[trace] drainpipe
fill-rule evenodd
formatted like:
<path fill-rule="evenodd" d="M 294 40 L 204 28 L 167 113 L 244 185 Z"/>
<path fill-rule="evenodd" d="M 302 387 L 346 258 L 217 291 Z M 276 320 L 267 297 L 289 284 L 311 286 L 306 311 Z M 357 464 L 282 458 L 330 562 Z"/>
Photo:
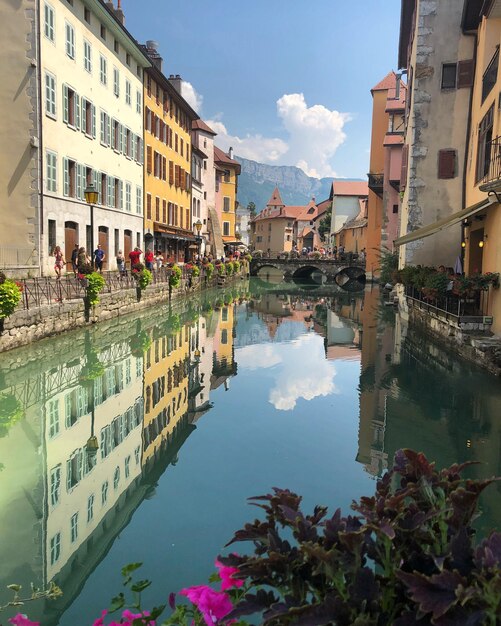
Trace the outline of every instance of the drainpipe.
<path fill-rule="evenodd" d="M 471 121 L 476 69 L 476 64 L 478 41 L 477 33 L 473 35 L 468 35 L 474 37 L 474 42 L 473 55 L 474 63 L 472 81 L 472 86 L 470 90 L 469 106 L 468 113 L 466 135 L 465 151 L 463 169 L 462 194 L 462 207 L 465 208 L 466 198 L 466 176 L 470 143 L 472 120 Z M 466 248 L 460 247 L 461 263 L 464 274 L 465 272 L 464 261 Z M 465 229 L 464 220 L 461 223 L 461 244 L 465 239 Z"/>
<path fill-rule="evenodd" d="M 39 198 L 39 205 L 38 216 L 39 220 L 38 229 L 39 265 L 40 275 L 43 275 L 43 249 L 42 242 L 44 231 L 44 215 L 43 176 L 43 131 L 42 90 L 41 60 L 41 23 L 40 0 L 36 0 L 35 15 L 36 23 L 36 33 L 37 65 L 36 70 L 38 75 L 37 78 L 38 117 L 39 159 L 39 165 L 38 180 L 39 188 L 38 192 Z"/>

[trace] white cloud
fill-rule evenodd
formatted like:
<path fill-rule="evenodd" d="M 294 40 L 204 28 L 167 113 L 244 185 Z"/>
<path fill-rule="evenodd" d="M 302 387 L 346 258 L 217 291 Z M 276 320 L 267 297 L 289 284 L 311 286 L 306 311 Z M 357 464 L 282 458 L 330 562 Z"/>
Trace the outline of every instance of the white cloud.
<path fill-rule="evenodd" d="M 181 93 L 183 97 L 194 110 L 199 114 L 201 114 L 202 107 L 203 103 L 203 96 L 197 92 L 193 85 L 190 82 L 184 81 L 181 84 Z"/>
<path fill-rule="evenodd" d="M 259 134 L 253 135 L 248 134 L 242 138 L 230 134 L 223 123 L 217 119 L 207 120 L 207 123 L 217 134 L 216 144 L 227 153 L 230 146 L 234 148 L 235 153 L 239 156 L 264 163 L 276 164 L 279 159 L 288 151 L 288 144 L 281 139 L 277 138 L 266 138 Z"/>
<path fill-rule="evenodd" d="M 231 134 L 221 120 L 221 114 L 206 122 L 218 133 L 217 143 L 225 152 L 232 146 L 237 155 L 264 163 L 279 165 L 297 165 L 307 174 L 314 177 L 337 176 L 330 162 L 336 151 L 346 138 L 343 125 L 351 119 L 349 114 L 331 110 L 320 104 L 308 106 L 303 94 L 284 94 L 277 102 L 277 113 L 288 135 L 288 141 L 274 137 L 265 137 L 260 134 L 248 134 L 242 137 Z"/>
<path fill-rule="evenodd" d="M 271 344 L 257 344 L 243 347 L 238 349 L 236 359 L 240 368 L 246 368 L 252 370 L 270 368 L 282 362 L 282 357 L 278 352 L 275 345 Z"/>

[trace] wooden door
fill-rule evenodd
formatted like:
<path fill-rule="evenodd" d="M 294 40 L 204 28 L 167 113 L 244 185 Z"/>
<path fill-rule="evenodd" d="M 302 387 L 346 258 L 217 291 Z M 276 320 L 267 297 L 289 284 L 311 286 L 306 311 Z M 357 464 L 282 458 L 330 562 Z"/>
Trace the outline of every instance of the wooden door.
<path fill-rule="evenodd" d="M 104 227 L 99 227 L 99 238 L 98 242 L 101 246 L 102 250 L 104 251 L 105 255 L 103 266 L 103 270 L 108 269 L 109 265 L 109 241 L 108 228 Z"/>
<path fill-rule="evenodd" d="M 64 254 L 66 262 L 66 269 L 69 273 L 73 271 L 71 260 L 71 256 L 75 246 L 75 244 L 78 244 L 78 227 L 76 223 L 72 222 L 65 222 L 65 249 Z"/>
<path fill-rule="evenodd" d="M 130 264 L 129 254 L 132 250 L 132 232 L 129 230 L 125 230 L 124 233 L 124 247 L 123 252 L 125 259 L 126 266 L 128 267 Z"/>

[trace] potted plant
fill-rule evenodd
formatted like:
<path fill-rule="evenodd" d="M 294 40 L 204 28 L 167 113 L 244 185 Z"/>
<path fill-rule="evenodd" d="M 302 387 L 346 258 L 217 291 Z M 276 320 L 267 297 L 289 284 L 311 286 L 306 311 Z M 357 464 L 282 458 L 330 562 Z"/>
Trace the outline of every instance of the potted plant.
<path fill-rule="evenodd" d="M 22 292 L 19 284 L 14 281 L 7 279 L 3 273 L 0 273 L 0 334 L 3 330 L 3 326 L 5 318 L 10 316 L 14 312 L 20 301 Z"/>

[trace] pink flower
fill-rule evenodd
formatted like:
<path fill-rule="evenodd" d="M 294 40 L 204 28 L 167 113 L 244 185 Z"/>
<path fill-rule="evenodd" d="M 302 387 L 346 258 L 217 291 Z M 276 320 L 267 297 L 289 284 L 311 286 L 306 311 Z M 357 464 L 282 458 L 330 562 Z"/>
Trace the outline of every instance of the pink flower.
<path fill-rule="evenodd" d="M 104 626 L 104 618 L 107 614 L 108 612 L 106 609 L 102 611 L 101 616 L 101 617 L 96 619 L 93 624 L 93 626 Z"/>
<path fill-rule="evenodd" d="M 226 593 L 216 591 L 207 586 L 196 586 L 184 589 L 178 593 L 187 597 L 192 603 L 196 605 L 199 610 L 202 614 L 207 626 L 212 626 L 224 617 L 230 613 L 233 608 L 231 601 Z"/>
<path fill-rule="evenodd" d="M 215 564 L 219 571 L 219 575 L 222 581 L 221 588 L 223 591 L 229 589 L 233 587 L 239 588 L 243 586 L 244 582 L 242 579 L 237 579 L 233 578 L 233 575 L 239 572 L 238 568 L 224 565 L 216 559 Z"/>
<path fill-rule="evenodd" d="M 133 626 L 135 620 L 139 620 L 143 618 L 145 624 L 150 624 L 151 626 L 155 626 L 155 622 L 151 620 L 151 622 L 146 619 L 151 614 L 147 611 L 142 613 L 138 613 L 134 614 L 129 609 L 125 609 L 122 614 L 122 619 L 121 626 Z"/>
<path fill-rule="evenodd" d="M 40 622 L 34 622 L 28 619 L 26 615 L 22 614 L 18 614 L 12 618 L 11 617 L 8 621 L 15 626 L 40 626 Z"/>

